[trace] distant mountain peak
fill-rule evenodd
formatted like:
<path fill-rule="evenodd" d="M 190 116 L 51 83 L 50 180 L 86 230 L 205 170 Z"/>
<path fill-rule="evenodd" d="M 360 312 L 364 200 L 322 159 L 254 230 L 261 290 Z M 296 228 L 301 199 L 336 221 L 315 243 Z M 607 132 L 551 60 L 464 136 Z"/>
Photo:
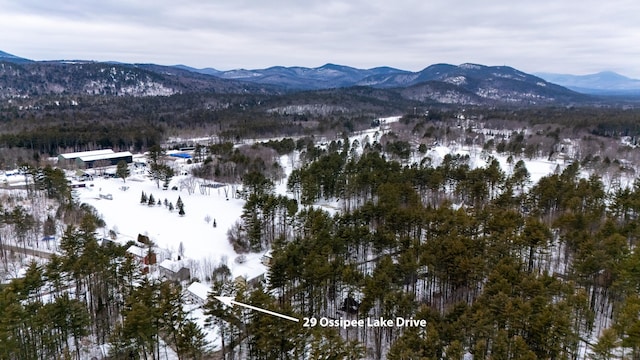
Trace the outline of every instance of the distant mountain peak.
<path fill-rule="evenodd" d="M 222 71 L 212 68 L 209 67 L 205 68 L 200 68 L 200 69 L 181 64 L 179 64 L 172 66 L 172 67 L 193 72 L 198 73 L 209 75 L 218 76 Z"/>
<path fill-rule="evenodd" d="M 0 50 L 0 57 L 7 58 L 17 58 L 17 56 L 10 54 L 6 52 Z"/>
<path fill-rule="evenodd" d="M 612 95 L 635 95 L 640 94 L 640 80 L 630 78 L 612 71 L 602 71 L 597 73 L 584 75 L 559 74 L 553 73 L 537 73 L 536 75 L 548 81 L 571 89 L 580 92 L 589 94 Z"/>
<path fill-rule="evenodd" d="M 32 60 L 31 60 L 14 55 L 0 50 L 0 61 L 6 61 L 18 63 L 32 62 Z"/>
<path fill-rule="evenodd" d="M 332 63 L 327 63 L 323 65 L 318 68 L 322 68 L 337 69 L 349 68 L 351 67 L 336 64 Z"/>
<path fill-rule="evenodd" d="M 609 70 L 605 70 L 597 73 L 596 74 L 610 75 L 623 77 L 627 78 L 626 77 L 613 71 Z"/>
<path fill-rule="evenodd" d="M 488 66 L 478 64 L 470 63 L 464 63 L 458 66 L 463 69 L 472 69 L 477 70 L 482 69 L 487 67 Z"/>
<path fill-rule="evenodd" d="M 614 79 L 628 81 L 634 81 L 634 79 L 625 76 L 615 72 L 607 70 L 608 71 L 603 71 L 593 74 L 593 76 L 598 76 L 608 80 Z"/>

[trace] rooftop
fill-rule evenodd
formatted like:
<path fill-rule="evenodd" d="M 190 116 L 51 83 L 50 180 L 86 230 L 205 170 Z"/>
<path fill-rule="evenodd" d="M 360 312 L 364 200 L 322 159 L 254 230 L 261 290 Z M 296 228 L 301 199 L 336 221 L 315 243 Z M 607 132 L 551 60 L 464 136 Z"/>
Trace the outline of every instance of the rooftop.
<path fill-rule="evenodd" d="M 97 154 L 82 156 L 78 157 L 83 161 L 94 161 L 110 159 L 122 157 L 132 156 L 132 154 L 128 151 L 124 151 L 126 152 L 122 152 L 114 153 L 114 152 L 103 154 Z"/>
<path fill-rule="evenodd" d="M 187 289 L 187 291 L 200 298 L 205 301 L 207 298 L 208 293 L 210 289 L 209 287 L 199 282 L 193 282 Z"/>
<path fill-rule="evenodd" d="M 148 253 L 146 249 L 139 247 L 135 245 L 131 245 L 127 250 L 128 253 L 132 253 L 131 254 L 141 258 L 144 258 L 147 254 Z"/>
<path fill-rule="evenodd" d="M 101 150 L 96 150 L 79 152 L 69 153 L 59 154 L 62 158 L 67 159 L 73 159 L 81 157 L 90 156 L 112 154 L 115 152 L 111 149 L 103 149 Z"/>
<path fill-rule="evenodd" d="M 166 259 L 164 260 L 158 264 L 158 266 L 164 268 L 173 272 L 177 272 L 181 269 L 187 267 L 182 260 L 176 260 Z"/>

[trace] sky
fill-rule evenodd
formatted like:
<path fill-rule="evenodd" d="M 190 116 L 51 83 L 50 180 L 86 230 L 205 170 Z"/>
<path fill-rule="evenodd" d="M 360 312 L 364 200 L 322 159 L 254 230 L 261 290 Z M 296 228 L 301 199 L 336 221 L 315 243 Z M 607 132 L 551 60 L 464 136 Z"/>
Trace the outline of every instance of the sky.
<path fill-rule="evenodd" d="M 272 66 L 295 66 L 316 67 L 331 63 L 361 68 L 388 66 L 416 72 L 435 63 L 463 64 L 507 65 L 529 73 L 548 72 L 582 75 L 607 70 L 640 79 L 640 2 L 636 0 L 538 0 L 534 1 L 500 0 L 215 0 L 84 0 L 80 1 L 0 0 L 0 50 L 33 60 L 74 59 L 171 65 L 182 64 L 198 68 L 211 67 L 221 70 L 266 68 Z"/>

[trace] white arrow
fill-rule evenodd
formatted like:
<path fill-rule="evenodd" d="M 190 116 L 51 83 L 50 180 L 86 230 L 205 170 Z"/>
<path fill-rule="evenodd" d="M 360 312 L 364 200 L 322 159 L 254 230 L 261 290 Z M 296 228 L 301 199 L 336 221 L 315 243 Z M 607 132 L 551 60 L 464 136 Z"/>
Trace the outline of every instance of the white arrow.
<path fill-rule="evenodd" d="M 271 315 L 283 318 L 295 322 L 299 322 L 299 319 L 289 316 L 278 313 L 250 305 L 235 301 L 233 297 L 223 296 L 215 296 L 216 299 L 220 301 L 227 306 L 232 307 L 234 304 Z"/>

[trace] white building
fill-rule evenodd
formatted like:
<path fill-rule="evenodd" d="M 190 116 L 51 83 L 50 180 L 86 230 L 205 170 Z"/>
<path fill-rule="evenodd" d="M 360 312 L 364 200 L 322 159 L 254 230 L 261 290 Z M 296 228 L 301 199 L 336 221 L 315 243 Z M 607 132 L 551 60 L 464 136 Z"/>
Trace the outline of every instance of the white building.
<path fill-rule="evenodd" d="M 205 304 L 207 300 L 208 293 L 210 289 L 209 287 L 201 283 L 196 281 L 190 285 L 187 289 L 186 295 L 187 299 L 193 303 L 201 306 Z"/>
<path fill-rule="evenodd" d="M 65 161 L 74 162 L 81 157 L 112 154 L 115 152 L 111 149 L 103 149 L 101 150 L 97 150 L 78 152 L 59 154 L 58 157 L 58 161 L 61 162 Z"/>

